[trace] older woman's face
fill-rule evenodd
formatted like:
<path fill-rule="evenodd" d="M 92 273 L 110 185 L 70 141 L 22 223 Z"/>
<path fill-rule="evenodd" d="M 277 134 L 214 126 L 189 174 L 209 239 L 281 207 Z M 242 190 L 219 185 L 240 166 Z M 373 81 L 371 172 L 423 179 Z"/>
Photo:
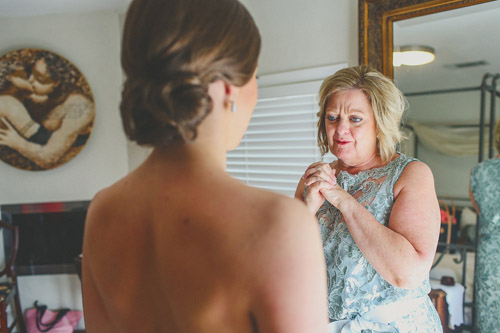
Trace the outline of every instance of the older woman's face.
<path fill-rule="evenodd" d="M 378 150 L 376 140 L 376 124 L 373 110 L 364 92 L 358 89 L 353 89 L 338 92 L 331 96 L 328 101 L 325 114 L 325 125 L 329 148 L 331 153 L 337 156 L 337 158 L 345 164 L 351 166 L 358 166 L 369 163 L 378 156 Z"/>

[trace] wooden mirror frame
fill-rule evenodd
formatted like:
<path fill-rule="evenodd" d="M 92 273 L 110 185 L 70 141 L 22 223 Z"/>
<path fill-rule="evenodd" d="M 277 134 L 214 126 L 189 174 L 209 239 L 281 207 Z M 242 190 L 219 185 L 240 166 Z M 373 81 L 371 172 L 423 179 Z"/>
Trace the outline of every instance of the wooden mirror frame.
<path fill-rule="evenodd" d="M 494 0 L 382 0 L 359 0 L 359 64 L 370 64 L 387 76 L 393 78 L 392 54 L 393 52 L 393 22 L 411 18 L 445 11 L 492 1 Z"/>

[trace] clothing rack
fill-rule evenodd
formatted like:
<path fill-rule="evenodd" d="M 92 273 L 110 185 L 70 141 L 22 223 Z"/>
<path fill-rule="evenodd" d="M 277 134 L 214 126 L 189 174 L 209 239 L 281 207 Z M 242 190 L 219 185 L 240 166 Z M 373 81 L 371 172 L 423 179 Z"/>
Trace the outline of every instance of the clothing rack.
<path fill-rule="evenodd" d="M 487 73 L 483 75 L 480 86 L 446 89 L 433 90 L 418 92 L 405 93 L 406 97 L 440 94 L 458 93 L 476 91 L 480 91 L 480 115 L 479 124 L 461 125 L 454 125 L 461 127 L 465 126 L 470 127 L 479 127 L 479 139 L 478 162 L 483 162 L 485 154 L 484 149 L 485 139 L 484 137 L 487 129 L 489 134 L 488 143 L 488 158 L 493 158 L 494 154 L 494 130 L 496 121 L 496 99 L 500 97 L 500 93 L 497 89 L 498 85 L 497 82 L 500 78 L 500 73 L 495 74 Z M 441 261 L 445 254 L 451 250 L 459 253 L 460 257 L 453 260 L 457 264 L 462 264 L 462 283 L 465 287 L 467 281 L 466 276 L 467 252 L 474 251 L 474 276 L 477 265 L 477 255 L 478 227 L 479 219 L 477 218 L 475 231 L 476 237 L 474 245 L 447 244 L 445 243 L 438 245 L 445 246 L 432 266 L 432 268 L 436 267 Z M 456 331 L 472 329 L 476 327 L 475 294 L 473 291 L 473 297 L 472 302 L 465 302 L 465 296 L 463 306 L 472 308 L 472 325 L 461 325 Z M 486 103 L 488 96 L 490 100 L 489 123 L 486 123 Z M 415 136 L 414 156 L 418 157 L 418 136 Z M 404 126 L 413 131 L 415 130 L 409 125 Z"/>

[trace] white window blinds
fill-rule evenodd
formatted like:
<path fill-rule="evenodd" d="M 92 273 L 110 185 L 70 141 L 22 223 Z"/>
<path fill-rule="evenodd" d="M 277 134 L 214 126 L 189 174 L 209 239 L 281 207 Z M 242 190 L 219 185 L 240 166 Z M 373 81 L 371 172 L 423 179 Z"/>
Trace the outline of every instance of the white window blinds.
<path fill-rule="evenodd" d="M 234 177 L 249 185 L 274 191 L 289 196 L 293 196 L 299 179 L 308 165 L 322 159 L 317 144 L 317 116 L 318 108 L 317 95 L 323 78 L 346 66 L 342 64 L 305 70 L 265 76 L 259 78 L 259 99 L 247 131 L 240 144 L 235 150 L 228 152 L 227 157 L 227 171 Z"/>

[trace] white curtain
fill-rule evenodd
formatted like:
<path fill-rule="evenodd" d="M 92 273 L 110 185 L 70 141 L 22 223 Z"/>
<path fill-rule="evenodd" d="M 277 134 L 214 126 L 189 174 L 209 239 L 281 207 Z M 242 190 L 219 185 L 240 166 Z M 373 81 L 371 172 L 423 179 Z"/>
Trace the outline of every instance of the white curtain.
<path fill-rule="evenodd" d="M 439 153 L 455 156 L 471 156 L 478 155 L 479 151 L 479 127 L 461 127 L 442 125 L 428 125 L 416 122 L 411 122 L 407 123 L 412 127 L 420 143 L 429 149 Z M 484 139 L 484 151 L 487 152 L 488 148 L 488 136 L 487 128 L 485 128 Z"/>

